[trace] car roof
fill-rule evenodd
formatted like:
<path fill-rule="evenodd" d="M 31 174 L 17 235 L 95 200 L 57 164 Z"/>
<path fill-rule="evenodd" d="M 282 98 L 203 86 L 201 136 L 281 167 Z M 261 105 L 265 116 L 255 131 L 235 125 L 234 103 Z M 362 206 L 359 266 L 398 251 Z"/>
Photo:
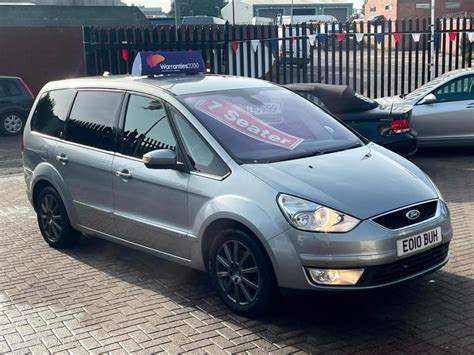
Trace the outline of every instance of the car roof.
<path fill-rule="evenodd" d="M 129 75 L 109 75 L 98 77 L 92 77 L 62 80 L 48 83 L 43 90 L 49 90 L 69 88 L 100 88 L 132 90 L 160 89 L 174 95 L 182 95 L 236 89 L 247 89 L 256 88 L 275 87 L 275 85 L 266 81 L 257 79 L 223 75 L 196 74 L 192 75 L 173 75 L 150 77 L 137 77 Z"/>
<path fill-rule="evenodd" d="M 21 78 L 14 76 L 0 76 L 0 79 L 14 79 L 18 80 Z"/>

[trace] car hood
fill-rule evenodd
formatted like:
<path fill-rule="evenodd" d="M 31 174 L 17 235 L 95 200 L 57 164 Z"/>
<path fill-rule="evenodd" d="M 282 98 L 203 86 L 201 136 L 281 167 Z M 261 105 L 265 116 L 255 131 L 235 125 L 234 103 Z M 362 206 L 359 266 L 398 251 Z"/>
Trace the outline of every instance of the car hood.
<path fill-rule="evenodd" d="M 267 164 L 244 164 L 243 168 L 270 185 L 278 191 L 313 201 L 361 219 L 366 219 L 388 211 L 430 199 L 437 198 L 437 193 L 429 178 L 416 166 L 398 155 L 372 143 L 363 147 L 317 156 Z"/>

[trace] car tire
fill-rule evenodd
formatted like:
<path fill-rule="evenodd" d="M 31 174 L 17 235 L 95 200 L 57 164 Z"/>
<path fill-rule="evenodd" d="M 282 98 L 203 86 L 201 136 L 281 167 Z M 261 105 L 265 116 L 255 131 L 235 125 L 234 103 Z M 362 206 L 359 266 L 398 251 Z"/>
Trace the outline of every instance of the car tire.
<path fill-rule="evenodd" d="M 65 248 L 74 246 L 79 240 L 81 236 L 81 233 L 72 228 L 64 205 L 61 198 L 55 189 L 51 187 L 44 187 L 39 193 L 36 204 L 37 219 L 42 236 L 49 245 L 54 248 Z"/>
<path fill-rule="evenodd" d="M 272 266 L 267 254 L 255 239 L 247 233 L 238 229 L 227 229 L 219 233 L 212 243 L 209 254 L 208 267 L 212 284 L 222 300 L 233 312 L 245 316 L 254 316 L 261 315 L 270 308 L 278 292 L 274 292 L 276 288 L 276 284 Z"/>
<path fill-rule="evenodd" d="M 0 133 L 6 136 L 11 136 L 20 135 L 23 131 L 25 126 L 26 120 L 24 116 L 16 112 L 10 112 L 3 114 L 0 118 Z"/>

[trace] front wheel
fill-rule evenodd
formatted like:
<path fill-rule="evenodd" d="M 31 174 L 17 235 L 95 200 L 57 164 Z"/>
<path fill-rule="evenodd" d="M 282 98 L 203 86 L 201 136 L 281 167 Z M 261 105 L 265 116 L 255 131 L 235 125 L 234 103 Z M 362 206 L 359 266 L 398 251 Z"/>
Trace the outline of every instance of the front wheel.
<path fill-rule="evenodd" d="M 255 239 L 241 230 L 232 229 L 223 231 L 217 235 L 211 247 L 209 258 L 209 268 L 211 280 L 220 297 L 232 311 L 246 316 L 257 315 L 261 314 L 271 306 L 275 288 L 274 276 L 272 266 L 265 252 Z"/>

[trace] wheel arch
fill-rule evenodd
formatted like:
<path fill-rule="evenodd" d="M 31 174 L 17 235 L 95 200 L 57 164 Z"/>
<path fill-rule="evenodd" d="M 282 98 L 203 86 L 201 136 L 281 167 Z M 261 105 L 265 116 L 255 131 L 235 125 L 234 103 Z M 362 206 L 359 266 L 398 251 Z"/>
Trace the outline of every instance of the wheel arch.
<path fill-rule="evenodd" d="M 267 244 L 263 242 L 261 238 L 255 233 L 253 229 L 242 222 L 228 217 L 224 217 L 215 220 L 208 224 L 204 230 L 201 240 L 201 253 L 204 267 L 207 272 L 209 267 L 208 261 L 210 250 L 213 238 L 219 231 L 226 229 L 237 229 L 242 231 L 246 233 L 255 240 L 258 245 L 262 248 L 262 250 L 267 257 L 275 276 L 275 271 L 273 259 L 273 255 Z"/>
<path fill-rule="evenodd" d="M 31 202 L 36 212 L 36 200 L 40 191 L 45 187 L 49 186 L 56 190 L 60 197 L 65 207 L 68 216 L 73 227 L 76 227 L 76 218 L 72 204 L 72 198 L 64 187 L 64 181 L 58 171 L 50 164 L 45 162 L 40 164 L 35 168 L 30 186 L 31 196 Z"/>

